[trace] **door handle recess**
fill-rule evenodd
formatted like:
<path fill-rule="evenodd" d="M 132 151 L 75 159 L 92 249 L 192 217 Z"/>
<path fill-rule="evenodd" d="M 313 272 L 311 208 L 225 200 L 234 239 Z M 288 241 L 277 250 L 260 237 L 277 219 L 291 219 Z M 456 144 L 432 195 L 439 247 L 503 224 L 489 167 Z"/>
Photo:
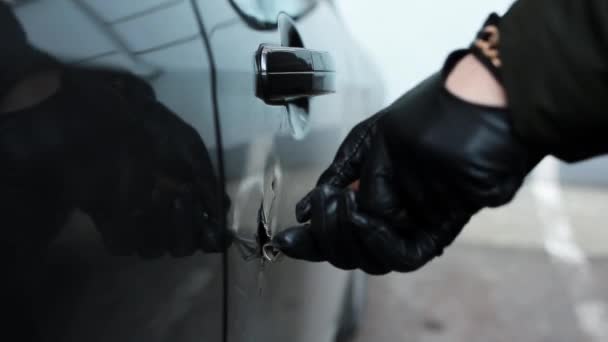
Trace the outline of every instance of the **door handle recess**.
<path fill-rule="evenodd" d="M 335 68 L 334 62 L 329 53 L 301 48 L 261 44 L 256 54 L 257 79 L 256 96 L 260 98 L 269 104 L 283 104 L 297 99 L 334 93 L 336 89 Z"/>

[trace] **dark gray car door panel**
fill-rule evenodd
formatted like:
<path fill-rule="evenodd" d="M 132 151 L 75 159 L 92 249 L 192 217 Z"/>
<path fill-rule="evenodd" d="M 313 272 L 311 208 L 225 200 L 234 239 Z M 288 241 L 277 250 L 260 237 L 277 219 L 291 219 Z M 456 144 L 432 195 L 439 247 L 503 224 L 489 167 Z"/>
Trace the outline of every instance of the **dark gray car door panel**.
<path fill-rule="evenodd" d="M 39 331 L 43 341 L 222 341 L 222 278 L 221 255 L 206 255 L 198 252 L 189 257 L 175 258 L 169 256 L 147 259 L 136 256 L 115 256 L 109 253 L 93 223 L 86 215 L 76 212 L 71 221 L 45 249 L 20 258 L 18 262 L 23 281 L 22 286 L 32 304 L 23 306 L 33 321 L 31 328 Z M 57 0 L 40 0 L 22 3 L 16 11 L 33 43 L 56 55 L 66 62 L 89 66 L 127 69 L 144 78 L 155 90 L 158 100 L 195 128 L 203 139 L 216 166 L 218 165 L 210 82 L 210 66 L 190 1 L 137 1 L 79 0 L 103 20 L 101 24 L 92 20 L 89 13 L 74 4 L 79 1 Z M 120 46 L 107 37 L 114 37 L 124 44 Z M 161 30 L 166 29 L 162 35 L 154 35 L 154 30 Z M 179 23 L 179 29 L 171 29 L 171 23 Z"/>

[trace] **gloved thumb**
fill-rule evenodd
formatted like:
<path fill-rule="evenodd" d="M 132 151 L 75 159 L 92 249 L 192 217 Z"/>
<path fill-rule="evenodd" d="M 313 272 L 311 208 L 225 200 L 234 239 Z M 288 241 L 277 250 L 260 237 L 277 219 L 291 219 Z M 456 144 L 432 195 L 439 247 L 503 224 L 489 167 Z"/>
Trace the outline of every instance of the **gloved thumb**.
<path fill-rule="evenodd" d="M 283 253 L 288 256 L 295 259 L 302 259 L 312 261 L 321 261 L 325 260 L 321 256 L 320 250 L 310 230 L 309 224 L 289 228 L 275 235 L 272 241 L 275 247 L 279 249 Z"/>

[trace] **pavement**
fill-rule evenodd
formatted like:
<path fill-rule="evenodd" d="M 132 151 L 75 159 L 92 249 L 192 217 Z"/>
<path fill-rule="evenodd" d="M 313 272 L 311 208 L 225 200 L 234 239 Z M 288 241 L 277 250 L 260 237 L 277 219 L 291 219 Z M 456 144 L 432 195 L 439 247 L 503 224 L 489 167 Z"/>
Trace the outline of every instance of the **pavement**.
<path fill-rule="evenodd" d="M 512 203 L 503 208 L 484 211 L 475 217 L 460 237 L 445 253 L 418 272 L 371 278 L 366 318 L 355 341 L 452 342 L 522 341 L 527 342 L 608 342 L 608 230 L 604 227 L 608 217 L 608 188 L 597 186 L 564 185 L 555 179 L 554 166 L 549 162 L 525 185 Z"/>
<path fill-rule="evenodd" d="M 451 249 L 445 256 L 418 272 L 411 274 L 393 274 L 389 276 L 372 278 L 370 282 L 369 302 L 364 323 L 355 341 L 454 342 L 522 341 L 531 342 L 603 341 L 589 336 L 580 323 L 577 312 L 577 304 L 567 280 L 546 254 L 539 250 L 480 246 L 461 244 Z M 604 303 L 608 302 L 608 258 L 598 258 L 591 261 L 595 278 L 599 285 L 596 299 Z"/>

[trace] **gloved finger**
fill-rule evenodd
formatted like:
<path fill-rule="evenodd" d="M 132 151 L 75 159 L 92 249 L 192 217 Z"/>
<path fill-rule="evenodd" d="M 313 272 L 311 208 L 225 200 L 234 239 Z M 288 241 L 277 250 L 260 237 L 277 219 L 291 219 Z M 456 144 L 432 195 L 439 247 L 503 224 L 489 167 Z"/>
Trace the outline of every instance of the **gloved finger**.
<path fill-rule="evenodd" d="M 328 261 L 338 268 L 345 269 L 359 268 L 372 275 L 387 274 L 391 269 L 377 262 L 368 251 L 361 238 L 357 227 L 352 225 L 352 216 L 356 209 L 355 191 L 343 191 L 333 188 L 340 193 L 339 200 L 334 200 L 329 196 L 320 200 L 315 197 L 321 197 L 325 194 L 318 187 L 312 196 L 316 198 L 313 202 L 314 212 L 310 224 L 290 228 L 276 235 L 273 240 L 274 244 L 286 255 L 293 258 L 311 261 Z"/>
<path fill-rule="evenodd" d="M 378 263 L 392 270 L 402 272 L 409 272 L 417 270 L 437 255 L 441 253 L 442 247 L 437 246 L 433 239 L 421 229 L 416 227 L 399 228 L 402 230 L 407 230 L 410 234 L 399 234 L 391 227 L 381 220 L 359 213 L 352 214 L 353 223 L 359 229 L 358 233 L 372 256 Z"/>
<path fill-rule="evenodd" d="M 285 230 L 276 235 L 273 239 L 273 244 L 283 253 L 291 258 L 315 262 L 328 261 L 323 256 L 323 252 L 318 248 L 316 240 L 310 230 L 309 224 L 300 226 L 292 227 Z M 364 249 L 360 251 L 358 263 L 355 266 L 348 269 L 359 268 L 371 275 L 381 275 L 391 272 L 389 268 L 378 263 L 370 257 Z"/>
<path fill-rule="evenodd" d="M 356 192 L 351 189 L 345 190 L 327 185 L 317 187 L 311 194 L 312 212 L 310 223 L 305 230 L 301 230 L 296 233 L 288 233 L 294 235 L 300 233 L 305 234 L 301 239 L 305 245 L 298 245 L 294 247 L 284 240 L 277 240 L 279 245 L 298 251 L 297 257 L 316 260 L 326 260 L 336 267 L 345 270 L 351 270 L 368 264 L 361 259 L 362 255 L 360 242 L 356 237 L 349 221 L 350 213 L 357 210 L 356 201 Z M 286 254 L 297 254 L 287 250 Z M 300 243 L 291 239 L 292 243 Z"/>
<path fill-rule="evenodd" d="M 316 238 L 320 240 L 331 264 L 338 268 L 346 270 L 351 270 L 357 268 L 360 264 L 360 250 L 358 241 L 353 234 L 352 228 L 348 219 L 351 212 L 356 211 L 356 193 L 352 190 L 344 190 L 328 186 L 322 186 L 315 196 L 319 199 L 313 199 L 313 214 L 311 218 L 311 229 Z"/>
<path fill-rule="evenodd" d="M 333 161 L 330 165 L 321 175 L 316 186 L 325 185 L 330 185 L 339 188 L 345 188 L 360 178 L 361 167 L 364 159 L 368 151 L 373 138 L 376 132 L 376 123 L 379 116 L 373 116 L 355 126 L 350 132 L 340 146 Z M 311 198 L 309 194 L 302 199 L 296 206 L 296 216 L 299 222 L 305 222 L 310 219 L 312 206 L 310 202 Z"/>
<path fill-rule="evenodd" d="M 298 222 L 302 223 L 306 222 L 310 220 L 311 210 L 312 209 L 310 201 L 310 195 L 311 197 L 314 190 L 310 192 L 296 205 L 296 217 Z M 360 187 L 360 180 L 356 180 L 350 184 L 347 189 L 350 189 L 354 191 L 359 191 Z"/>
<path fill-rule="evenodd" d="M 310 192 L 297 203 L 295 212 L 296 214 L 296 218 L 299 223 L 304 223 L 310 220 L 312 208 L 311 197 L 314 189 Z"/>
<path fill-rule="evenodd" d="M 326 259 L 319 247 L 312 233 L 308 224 L 292 227 L 280 232 L 274 236 L 272 242 L 282 253 L 292 258 L 316 262 L 326 261 Z"/>
<path fill-rule="evenodd" d="M 329 167 L 323 172 L 318 181 L 317 185 L 330 185 L 339 188 L 344 188 L 359 179 L 361 166 L 368 152 L 377 130 L 376 125 L 379 116 L 373 116 L 356 125 L 348 134 L 338 149 L 333 161 Z"/>
<path fill-rule="evenodd" d="M 381 263 L 374 257 L 373 246 L 368 246 L 357 225 L 366 223 L 357 220 L 363 215 L 356 210 L 351 210 L 347 213 L 348 229 L 349 233 L 352 237 L 350 242 L 358 246 L 356 253 L 356 257 L 353 257 L 353 260 L 356 260 L 356 267 L 371 275 L 382 275 L 390 272 L 391 268 Z M 373 230 L 372 226 L 369 230 Z"/>
<path fill-rule="evenodd" d="M 359 268 L 366 273 L 370 275 L 378 276 L 387 274 L 393 271 L 388 266 L 380 264 L 372 258 L 370 256 L 367 252 L 367 256 L 361 258 L 362 262 Z"/>
<path fill-rule="evenodd" d="M 320 186 L 315 188 L 305 197 L 305 201 L 298 203 L 296 210 L 296 215 L 301 214 L 300 209 L 304 210 L 307 217 L 306 221 L 311 220 L 310 224 L 306 226 L 307 230 L 307 234 L 301 236 L 297 235 L 295 237 L 301 237 L 305 243 L 314 248 L 306 249 L 311 251 L 316 252 L 316 257 L 310 257 L 313 259 L 327 260 L 332 257 L 327 254 L 331 252 L 329 247 L 333 244 L 326 240 L 333 239 L 333 235 L 330 235 L 331 229 L 336 228 L 337 220 L 338 198 L 339 200 L 341 190 L 330 186 Z M 298 216 L 298 221 L 302 222 L 301 217 Z M 301 206 L 306 206 L 306 208 L 301 208 Z M 324 213 L 328 210 L 328 214 Z M 295 243 L 300 242 L 296 240 Z"/>
<path fill-rule="evenodd" d="M 399 222 L 407 217 L 406 205 L 402 199 L 396 180 L 391 158 L 386 147 L 382 134 L 377 132 L 369 149 L 368 157 L 362 167 L 359 189 L 358 204 L 363 211 L 375 217 L 381 218 L 386 222 Z M 410 176 L 401 174 L 400 177 L 405 177 Z"/>
<path fill-rule="evenodd" d="M 305 228 L 306 233 L 298 231 L 284 237 L 297 238 L 286 241 L 277 241 L 286 245 L 287 249 L 295 244 L 301 243 L 305 244 L 302 249 L 304 258 L 308 260 L 312 259 L 321 260 L 334 260 L 332 248 L 338 226 L 338 214 L 344 204 L 340 200 L 342 190 L 331 186 L 326 185 L 314 188 L 307 196 L 310 209 L 306 209 L 310 214 L 310 223 L 300 228 Z M 285 254 L 289 255 L 290 251 L 288 249 Z M 314 254 L 309 257 L 308 254 Z"/>

